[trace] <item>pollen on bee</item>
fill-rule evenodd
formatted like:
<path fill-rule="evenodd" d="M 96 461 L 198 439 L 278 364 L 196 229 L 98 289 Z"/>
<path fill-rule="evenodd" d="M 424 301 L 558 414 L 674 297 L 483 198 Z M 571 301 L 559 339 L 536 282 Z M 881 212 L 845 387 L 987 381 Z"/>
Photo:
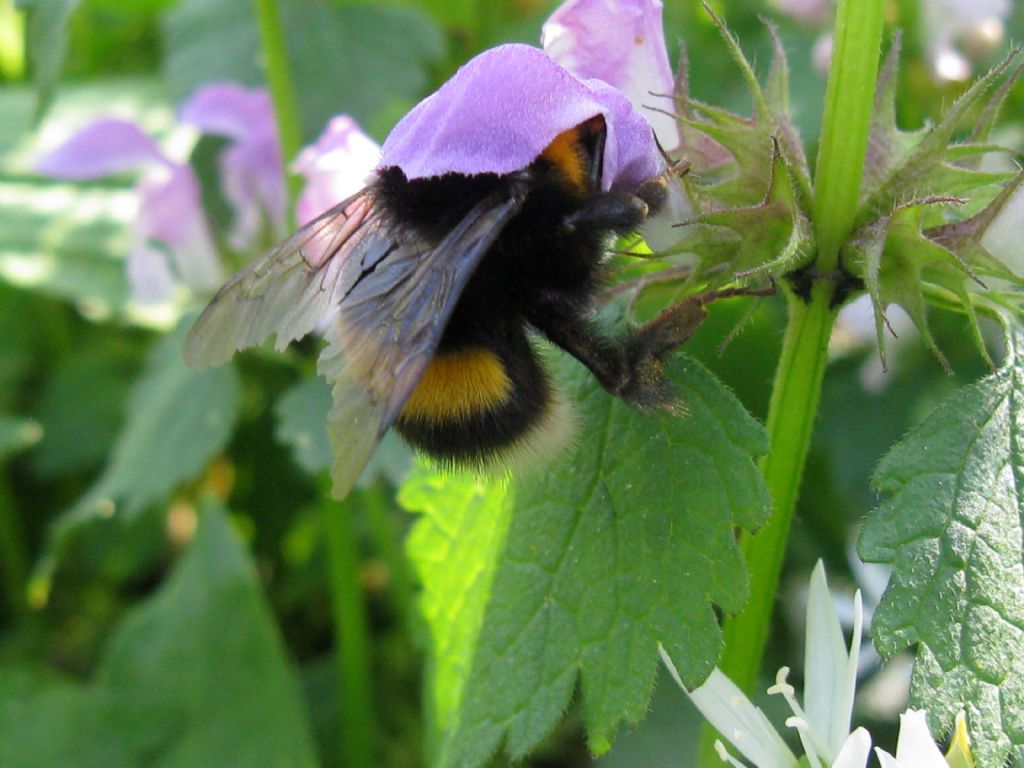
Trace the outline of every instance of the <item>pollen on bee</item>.
<path fill-rule="evenodd" d="M 428 365 L 419 383 L 407 401 L 402 411 L 402 418 L 430 422 L 463 420 L 481 412 L 493 409 L 507 402 L 512 390 L 512 384 L 501 362 L 491 351 L 480 346 L 436 355 Z"/>
<path fill-rule="evenodd" d="M 579 131 L 574 127 L 557 135 L 543 151 L 541 156 L 547 160 L 564 175 L 570 186 L 575 190 L 581 192 L 586 188 L 587 176 L 584 154 L 580 145 Z"/>

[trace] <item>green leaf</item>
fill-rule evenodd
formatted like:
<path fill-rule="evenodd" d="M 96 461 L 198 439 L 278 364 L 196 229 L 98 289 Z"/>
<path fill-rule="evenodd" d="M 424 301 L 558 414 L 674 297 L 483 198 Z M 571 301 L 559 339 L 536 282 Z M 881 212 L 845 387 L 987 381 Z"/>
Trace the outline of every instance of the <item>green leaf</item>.
<path fill-rule="evenodd" d="M 186 367 L 181 357 L 181 346 L 191 319 L 185 319 L 174 332 L 161 339 L 152 350 L 144 370 L 131 393 L 124 427 L 118 438 L 104 472 L 84 497 L 62 520 L 64 525 L 99 515 L 110 515 L 116 510 L 130 516 L 163 499 L 181 483 L 196 478 L 204 469 L 212 457 L 222 450 L 231 434 L 238 408 L 238 382 L 234 367 L 226 366 L 199 371 Z"/>
<path fill-rule="evenodd" d="M 773 142 L 774 149 L 770 158 L 770 175 L 764 199 L 752 206 L 721 209 L 693 218 L 683 230 L 685 236 L 668 251 L 699 254 L 699 260 L 692 277 L 708 279 L 710 285 L 719 285 L 741 276 L 764 272 L 780 274 L 793 270 L 800 261 L 814 252 L 813 234 L 810 223 L 797 203 L 795 183 L 777 142 Z"/>
<path fill-rule="evenodd" d="M 47 342 L 46 326 L 38 322 L 40 308 L 38 298 L 12 288 L 0 282 L 0 326 L 5 330 L 0 336 L 0 409 L 14 410 L 19 408 L 27 380 L 35 374 L 39 354 L 46 354 Z"/>
<path fill-rule="evenodd" d="M 1007 73 L 1019 51 L 1013 51 L 1003 62 L 972 84 L 945 113 L 939 123 L 915 132 L 904 132 L 896 125 L 897 66 L 899 59 L 899 38 L 894 41 L 878 79 L 862 195 L 854 232 L 843 250 L 844 265 L 863 280 L 874 304 L 879 345 L 884 360 L 885 311 L 892 302 L 901 306 L 913 319 L 926 344 L 948 371 L 948 365 L 933 339 L 927 325 L 927 303 L 939 297 L 946 303 L 959 304 L 967 315 L 978 351 L 988 360 L 985 344 L 975 311 L 978 295 L 969 291 L 968 279 L 985 288 L 978 276 L 991 276 L 1004 280 L 1015 280 L 1014 275 L 980 244 L 985 232 L 1019 183 L 1007 175 L 976 170 L 983 155 L 995 148 L 982 144 L 951 144 L 956 128 L 982 103 L 987 91 L 1000 84 L 982 108 L 973 139 L 985 142 L 991 125 L 1021 69 Z M 957 203 L 961 208 L 954 217 L 938 206 Z"/>
<path fill-rule="evenodd" d="M 714 604 L 731 613 L 742 606 L 747 585 L 733 527 L 756 528 L 766 517 L 768 500 L 752 457 L 767 450 L 764 431 L 708 372 L 693 360 L 678 359 L 671 371 L 688 411 L 684 417 L 640 413 L 596 388 L 591 377 L 575 366 L 566 379 L 581 419 L 576 446 L 545 467 L 534 467 L 507 487 L 419 472 L 400 498 L 405 506 L 426 513 L 414 530 L 409 550 L 424 582 L 424 605 L 432 636 L 430 693 L 440 734 L 435 755 L 436 765 L 480 766 L 503 742 L 512 758 L 522 757 L 549 733 L 567 706 L 578 679 L 591 750 L 605 752 L 622 721 L 635 724 L 645 715 L 657 664 L 657 644 L 664 644 L 688 684 L 700 684 L 716 662 L 721 642 Z"/>
<path fill-rule="evenodd" d="M 753 104 L 753 117 L 744 118 L 725 109 L 689 98 L 688 63 L 683 50 L 675 94 L 681 135 L 692 170 L 681 181 L 696 216 L 685 222 L 679 241 L 662 250 L 669 254 L 692 253 L 699 259 L 690 281 L 705 280 L 714 287 L 759 271 L 780 274 L 793 270 L 814 253 L 813 233 L 807 216 L 812 198 L 809 168 L 797 130 L 792 121 L 789 94 L 789 70 L 784 49 L 774 26 L 767 24 L 773 55 L 764 89 L 730 29 L 705 5 L 737 66 Z"/>
<path fill-rule="evenodd" d="M 934 195 L 941 196 L 960 195 L 990 184 L 997 179 L 991 174 L 978 172 L 964 164 L 954 165 L 953 161 L 962 158 L 965 147 L 951 144 L 955 131 L 970 112 L 981 104 L 986 94 L 999 83 L 1012 84 L 1020 70 L 1007 76 L 1010 65 L 1020 52 L 1016 49 L 1002 62 L 972 84 L 950 107 L 936 125 L 911 133 L 900 131 L 896 124 L 896 71 L 899 45 L 896 41 L 879 76 L 862 198 L 855 226 L 865 226 L 909 200 Z M 1004 88 L 996 90 L 983 108 L 986 115 L 999 108 L 1006 94 Z"/>
<path fill-rule="evenodd" d="M 9 200 L 0 216 L 0 278 L 20 287 L 76 301 L 92 316 L 104 316 L 128 303 L 128 289 L 124 271 L 124 258 L 129 246 L 127 223 L 116 219 L 135 207 L 134 194 L 128 189 L 115 190 L 107 186 L 41 182 L 19 182 L 0 179 L 0 200 Z"/>
<path fill-rule="evenodd" d="M 317 136 L 331 117 L 342 112 L 352 115 L 372 135 L 383 138 L 397 120 L 423 96 L 430 86 L 429 72 L 443 55 L 443 37 L 437 25 L 427 16 L 415 10 L 366 4 L 335 7 L 323 3 L 293 2 L 284 6 L 298 105 L 308 139 Z"/>
<path fill-rule="evenodd" d="M 162 588 L 125 619 L 110 639 L 93 680 L 84 686 L 61 678 L 14 670 L 0 671 L 0 764 L 12 768 L 47 768 L 66 765 L 81 768 L 135 768 L 156 765 L 166 768 L 225 765 L 298 767 L 317 765 L 312 740 L 298 687 L 270 611 L 260 591 L 253 563 L 227 524 L 224 512 L 211 502 L 202 508 L 196 537 Z"/>
<path fill-rule="evenodd" d="M 328 470 L 333 462 L 333 455 L 326 431 L 326 420 L 332 404 L 330 387 L 322 377 L 312 377 L 298 383 L 276 402 L 277 424 L 276 435 L 279 440 L 290 447 L 296 463 L 307 472 L 314 473 Z"/>
<path fill-rule="evenodd" d="M 405 508 L 423 515 L 409 536 L 407 549 L 423 585 L 419 611 L 428 624 L 431 642 L 427 673 L 430 684 L 426 700 L 427 715 L 432 722 L 433 744 L 428 745 L 430 754 L 439 756 L 441 736 L 456 730 L 470 663 L 479 640 L 492 590 L 492 584 L 511 516 L 510 499 L 499 485 L 485 483 L 465 475 L 443 476 L 421 464 L 416 466 L 401 490 L 399 501 Z"/>
<path fill-rule="evenodd" d="M 896 103 L 898 91 L 898 79 L 901 44 L 901 38 L 898 33 L 894 38 L 878 75 L 870 126 L 870 138 L 865 159 L 863 189 L 874 190 L 881 186 L 894 167 L 905 158 L 922 139 L 927 132 L 927 128 L 912 132 L 900 130 L 897 124 Z"/>
<path fill-rule="evenodd" d="M 476 33 L 481 21 L 481 16 L 487 16 L 490 9 L 485 9 L 473 0 L 403 0 L 405 4 L 417 7 L 439 22 L 450 28 L 457 34 L 461 34 L 471 39 Z M 360 0 L 347 0 L 347 2 L 357 2 Z"/>
<path fill-rule="evenodd" d="M 34 80 L 37 91 L 36 119 L 41 118 L 53 99 L 62 70 L 67 49 L 68 27 L 70 19 L 81 0 L 20 0 L 19 6 L 28 12 L 28 45 Z"/>
<path fill-rule="evenodd" d="M 143 716 L 123 705 L 115 694 L 104 689 L 87 687 L 66 679 L 32 669 L 0 666 L 0 761 L 11 768 L 49 768 L 60 765 L 73 765 L 79 768 L 136 768 L 168 738 L 174 723 L 160 723 L 159 718 Z"/>
<path fill-rule="evenodd" d="M 1020 251 L 1021 222 L 1024 221 L 1022 185 L 1024 181 L 1024 173 L 1020 173 L 1003 187 L 991 202 L 971 217 L 962 221 L 938 226 L 927 232 L 928 237 L 954 252 L 978 273 L 1013 282 L 1023 282 L 1017 275 L 1023 272 Z"/>
<path fill-rule="evenodd" d="M 732 162 L 726 165 L 734 172 L 723 180 L 712 175 L 705 183 L 691 183 L 688 188 L 699 200 L 702 210 L 753 205 L 765 195 L 771 184 L 773 169 L 772 154 L 778 149 L 791 173 L 796 197 L 803 210 L 809 210 L 811 195 L 810 175 L 802 144 L 790 114 L 788 84 L 789 72 L 784 50 L 774 26 L 767 25 L 772 41 L 773 54 L 767 87 L 763 89 L 735 37 L 722 20 L 705 5 L 720 33 L 732 58 L 738 67 L 753 104 L 753 117 L 743 118 L 719 107 L 689 98 L 685 81 L 679 85 L 677 96 L 682 96 L 681 121 L 686 128 L 704 133 L 732 156 Z M 705 165 L 710 158 L 698 158 L 698 167 Z M 687 73 L 684 67 L 679 76 L 684 79 Z M 689 144 L 698 146 L 691 138 Z"/>
<path fill-rule="evenodd" d="M 126 358 L 123 350 L 104 343 L 79 343 L 75 352 L 57 362 L 48 378 L 42 382 L 33 414 L 44 429 L 44 438 L 32 455 L 33 470 L 42 478 L 51 479 L 75 472 L 92 470 L 101 465 L 116 440 L 124 415 L 126 396 L 133 373 L 133 360 Z"/>
<path fill-rule="evenodd" d="M 164 49 L 163 72 L 175 101 L 182 101 L 207 81 L 227 80 L 251 87 L 263 84 L 263 77 L 259 62 L 259 40 L 251 0 L 181 0 L 163 14 L 162 28 Z"/>
<path fill-rule="evenodd" d="M 885 361 L 885 327 L 888 322 L 885 313 L 890 304 L 896 304 L 903 308 L 911 318 L 925 343 L 948 371 L 949 365 L 930 332 L 927 320 L 927 305 L 925 293 L 928 284 L 938 286 L 964 298 L 964 307 L 971 307 L 962 284 L 974 276 L 968 266 L 951 251 L 926 237 L 922 230 L 922 221 L 926 208 L 956 202 L 943 198 L 925 198 L 898 206 L 891 214 L 858 231 L 847 246 L 847 264 L 864 282 L 874 307 L 877 338 L 883 365 Z M 981 352 L 985 349 L 979 334 L 978 339 Z"/>
<path fill-rule="evenodd" d="M 979 765 L 1002 765 L 1008 754 L 1024 760 L 1024 555 L 1020 546 L 1024 530 L 1024 444 L 1019 426 L 1024 418 L 1024 329 L 1012 326 L 1007 333 L 1008 356 L 1005 365 L 994 374 L 954 394 L 880 462 L 874 480 L 877 488 L 890 496 L 867 520 L 859 545 L 864 560 L 893 564 L 893 576 L 873 620 L 873 634 L 877 648 L 887 657 L 916 642 L 918 654 L 912 684 L 912 702 L 927 709 L 936 736 L 949 731 L 959 708 L 966 708 L 972 743 Z"/>

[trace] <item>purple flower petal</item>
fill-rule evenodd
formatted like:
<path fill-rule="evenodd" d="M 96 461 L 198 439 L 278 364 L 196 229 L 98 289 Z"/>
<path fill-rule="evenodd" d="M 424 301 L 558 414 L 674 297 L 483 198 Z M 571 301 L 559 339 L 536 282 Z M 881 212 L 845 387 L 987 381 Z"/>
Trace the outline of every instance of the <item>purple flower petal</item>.
<path fill-rule="evenodd" d="M 352 118 L 344 115 L 332 118 L 316 142 L 304 148 L 292 165 L 293 170 L 306 178 L 306 184 L 297 202 L 297 218 L 300 224 L 304 224 L 361 189 L 380 159 L 380 147 L 364 133 Z"/>
<path fill-rule="evenodd" d="M 250 141 L 256 135 L 276 133 L 271 100 L 268 93 L 261 89 L 248 89 L 231 82 L 224 82 L 202 86 L 179 109 L 179 121 L 195 126 L 205 133 L 224 136 L 241 142 Z"/>
<path fill-rule="evenodd" d="M 506 174 L 528 166 L 558 134 L 598 114 L 604 115 L 608 132 L 605 150 L 603 188 L 631 189 L 664 170 L 650 125 L 618 90 L 598 80 L 581 81 L 538 49 L 517 43 L 490 49 L 468 62 L 438 91 L 421 102 L 397 124 L 383 145 L 381 166 L 399 166 L 409 179 L 437 176 L 452 172 L 467 174 L 491 173 Z"/>
<path fill-rule="evenodd" d="M 209 292 L 218 286 L 224 277 L 201 205 L 201 194 L 198 182 L 190 166 L 179 164 L 170 164 L 144 174 L 137 187 L 140 203 L 135 228 L 136 246 L 132 253 L 139 253 L 157 244 L 166 250 L 171 274 L 190 288 L 201 293 Z M 157 289 L 140 291 L 140 301 L 144 295 L 160 294 Z"/>
<path fill-rule="evenodd" d="M 67 180 L 87 180 L 125 172 L 139 170 L 148 164 L 165 162 L 165 157 L 155 142 L 134 123 L 124 120 L 111 118 L 98 120 L 83 128 L 55 150 L 37 160 L 36 169 L 40 174 Z"/>
<path fill-rule="evenodd" d="M 156 143 L 134 123 L 116 119 L 103 119 L 93 123 L 74 135 L 61 147 L 37 161 L 37 171 L 48 175 L 71 180 L 89 179 L 130 171 L 140 171 L 135 190 L 138 200 L 138 210 L 132 226 L 133 242 L 126 268 L 134 299 L 142 304 L 169 299 L 177 280 L 191 288 L 204 293 L 214 290 L 224 277 L 202 208 L 199 184 L 190 166 L 175 162 L 164 155 Z"/>
<path fill-rule="evenodd" d="M 283 168 L 281 163 L 279 147 L 275 138 L 270 141 L 239 143 L 224 150 L 220 156 L 221 180 L 224 195 L 235 211 L 236 219 L 229 240 L 236 249 L 245 250 L 253 246 L 263 229 L 264 218 L 269 219 L 273 233 L 277 236 L 283 234 L 285 223 L 285 194 Z"/>
<path fill-rule="evenodd" d="M 252 247 L 261 232 L 264 216 L 268 217 L 276 234 L 283 234 L 285 214 L 284 174 L 271 101 L 266 91 L 259 89 L 250 90 L 232 83 L 217 83 L 200 88 L 180 109 L 180 119 L 207 133 L 224 136 L 234 141 L 221 155 L 220 162 L 224 194 L 235 210 L 236 221 L 229 239 L 233 247 L 243 250 Z"/>
<path fill-rule="evenodd" d="M 152 304 L 168 300 L 172 295 L 176 283 L 168 264 L 167 252 L 158 245 L 139 238 L 129 253 L 126 265 L 126 272 L 133 300 L 141 304 Z"/>
<path fill-rule="evenodd" d="M 677 123 L 673 118 L 650 107 L 671 110 L 672 102 L 666 97 L 674 92 L 674 81 L 666 50 L 662 20 L 662 3 L 658 0 L 566 0 L 543 25 L 541 38 L 544 49 L 553 59 L 578 77 L 599 79 L 621 90 L 651 123 L 663 147 L 668 151 L 677 148 L 680 143 Z"/>

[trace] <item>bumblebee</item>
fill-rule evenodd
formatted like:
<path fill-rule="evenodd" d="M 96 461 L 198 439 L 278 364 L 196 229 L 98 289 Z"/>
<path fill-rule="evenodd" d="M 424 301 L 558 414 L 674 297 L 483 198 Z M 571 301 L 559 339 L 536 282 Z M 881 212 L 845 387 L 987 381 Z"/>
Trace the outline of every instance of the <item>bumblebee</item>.
<path fill-rule="evenodd" d="M 666 198 L 666 174 L 657 175 L 627 190 L 610 187 L 606 175 L 606 148 L 613 125 L 599 112 L 558 133 L 526 166 L 509 172 L 445 173 L 410 177 L 409 165 L 387 164 L 388 150 L 365 189 L 331 209 L 237 274 L 219 291 L 191 329 L 185 348 L 186 361 L 195 367 L 226 362 L 237 349 L 256 345 L 275 332 L 279 348 L 326 324 L 326 344 L 317 368 L 332 385 L 333 401 L 328 427 L 336 459 L 332 471 L 334 495 L 345 496 L 387 429 L 393 426 L 408 443 L 445 464 L 480 467 L 525 452 L 544 452 L 563 440 L 569 420 L 567 407 L 551 383 L 530 336 L 542 335 L 583 363 L 607 391 L 641 408 L 673 407 L 675 400 L 662 372 L 665 356 L 687 339 L 704 309 L 695 303 L 677 305 L 645 325 L 612 338 L 600 329 L 593 316 L 593 300 L 611 238 L 634 231 Z"/>

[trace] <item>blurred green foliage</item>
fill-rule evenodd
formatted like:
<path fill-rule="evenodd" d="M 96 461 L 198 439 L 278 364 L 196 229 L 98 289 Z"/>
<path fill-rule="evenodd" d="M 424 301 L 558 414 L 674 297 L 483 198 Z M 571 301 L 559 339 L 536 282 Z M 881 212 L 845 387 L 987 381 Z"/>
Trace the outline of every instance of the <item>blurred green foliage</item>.
<path fill-rule="evenodd" d="M 124 271 L 132 181 L 125 177 L 74 185 L 33 174 L 32 159 L 93 117 L 110 111 L 138 121 L 159 138 L 171 130 L 175 106 L 202 83 L 227 78 L 257 86 L 263 79 L 252 4 L 246 0 L 29 0 L 31 44 L 22 52 L 10 2 L 0 4 L 0 422 L 0 764 L 6 766 L 341 766 L 337 722 L 345 691 L 336 687 L 325 514 L 351 514 L 359 553 L 354 577 L 367 607 L 374 724 L 369 738 L 380 766 L 420 766 L 425 759 L 424 717 L 444 718 L 445 701 L 421 701 L 424 626 L 411 597 L 415 588 L 400 546 L 414 520 L 393 501 L 409 460 L 400 444 L 385 444 L 367 482 L 340 508 L 322 503 L 326 444 L 317 427 L 328 401 L 313 375 L 313 350 L 250 354 L 235 367 L 196 374 L 173 363 L 180 338 L 175 316 L 150 313 L 130 302 Z M 394 0 L 385 3 L 291 0 L 284 5 L 303 129 L 311 141 L 333 113 L 351 113 L 379 141 L 403 113 L 476 51 L 505 40 L 535 41 L 554 3 L 537 0 Z M 880 456 L 951 390 L 985 372 L 963 316 L 939 312 L 931 318 L 932 331 L 956 374 L 949 378 L 909 332 L 894 348 L 891 373 L 878 385 L 876 353 L 862 343 L 836 344 L 786 568 L 800 575 L 824 552 L 833 582 L 843 584 L 849 548 L 861 521 L 876 501 L 868 479 Z M 726 384 L 752 415 L 764 419 L 784 319 L 781 306 L 770 301 L 751 318 L 743 301 L 717 304 L 686 350 Z M 778 22 L 791 64 L 794 118 L 806 142 L 818 135 L 824 79 L 809 61 L 823 26 L 795 23 L 766 3 L 715 3 L 754 64 L 767 64 L 772 45 L 759 16 Z M 686 41 L 694 97 L 748 114 L 746 91 L 717 32 L 697 2 L 665 0 L 670 56 Z M 683 735 L 696 720 L 681 699 L 660 692 L 651 716 L 598 763 L 606 765 L 683 764 L 694 740 Z M 897 105 L 902 127 L 916 128 L 959 91 L 931 80 L 917 35 L 908 33 Z M 570 713 L 526 765 L 589 765 L 581 722 L 586 719 L 614 732 L 616 713 L 578 713 Z M 499 525 L 502 519 L 474 506 L 460 521 L 420 518 L 410 545 L 414 556 L 429 527 Z M 772 641 L 768 670 L 794 659 L 792 635 L 781 621 Z M 1019 88 L 1007 110 L 1006 132 L 1023 131 Z M 407 489 L 404 505 L 425 510 L 428 480 L 420 476 L 420 496 Z M 893 25 L 915 19 L 911 2 L 892 3 Z M 1009 21 L 1008 37 L 1022 37 L 1024 10 Z M 561 711 L 575 678 L 546 706 Z M 421 556 L 417 567 L 430 595 L 430 578 Z M 192 160 L 201 172 L 204 163 L 202 142 Z M 629 708 L 638 720 L 646 702 L 636 701 Z"/>

